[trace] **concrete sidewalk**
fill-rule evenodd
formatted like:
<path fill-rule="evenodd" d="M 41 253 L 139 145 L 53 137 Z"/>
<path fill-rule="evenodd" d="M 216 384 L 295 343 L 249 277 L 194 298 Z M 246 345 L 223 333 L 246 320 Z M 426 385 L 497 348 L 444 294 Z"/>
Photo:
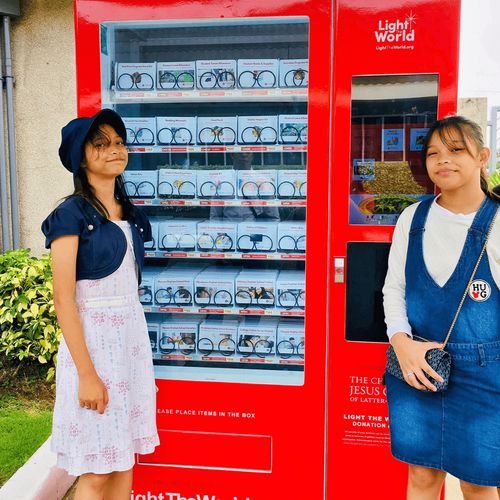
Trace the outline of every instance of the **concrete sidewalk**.
<path fill-rule="evenodd" d="M 74 482 L 76 478 L 67 474 L 65 471 L 56 467 L 56 455 L 50 451 L 50 437 L 31 457 L 0 489 L 0 500 L 61 500 Z"/>

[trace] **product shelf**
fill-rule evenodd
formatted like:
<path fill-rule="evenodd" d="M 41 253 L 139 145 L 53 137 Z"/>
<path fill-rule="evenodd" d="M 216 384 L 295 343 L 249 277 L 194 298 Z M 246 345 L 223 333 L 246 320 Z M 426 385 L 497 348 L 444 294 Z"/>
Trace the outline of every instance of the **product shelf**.
<path fill-rule="evenodd" d="M 134 205 L 147 206 L 231 206 L 256 206 L 299 207 L 306 207 L 306 200 L 302 199 L 270 200 L 257 200 L 235 199 L 228 200 L 212 199 L 174 199 L 142 198 L 133 198 L 131 200 Z"/>
<path fill-rule="evenodd" d="M 214 353 L 209 355 L 205 355 L 197 353 L 191 354 L 174 353 L 168 354 L 159 354 L 155 354 L 153 360 L 156 362 L 163 360 L 167 361 L 200 362 L 238 363 L 265 365 L 295 365 L 304 366 L 304 359 L 298 358 L 279 358 L 272 355 L 263 357 L 250 356 L 246 357 L 238 353 L 234 353 L 233 355 L 225 356 L 219 353 Z"/>
<path fill-rule="evenodd" d="M 155 145 L 133 146 L 127 146 L 128 152 L 134 154 L 171 153 L 227 153 L 250 152 L 275 153 L 288 153 L 307 152 L 307 144 L 292 144 L 260 145 L 256 145 L 202 145 L 180 146 L 159 146 Z"/>
<path fill-rule="evenodd" d="M 307 102 L 308 98 L 308 88 L 278 88 L 260 89 L 225 89 L 164 90 L 138 91 L 119 91 L 115 90 L 110 92 L 110 104 L 130 104 L 135 103 L 139 104 L 150 103 L 177 103 L 181 102 L 185 103 L 198 102 L 236 102 L 243 101 L 247 102 L 251 101 L 256 102 Z"/>
<path fill-rule="evenodd" d="M 266 309 L 258 308 L 248 308 L 208 307 L 190 307 L 168 306 L 153 306 L 143 305 L 144 313 L 166 313 L 189 314 L 208 314 L 229 315 L 252 316 L 265 316 L 288 317 L 295 317 L 299 318 L 304 317 L 304 310 L 298 310 L 294 309 L 290 310 L 271 308 Z"/>
<path fill-rule="evenodd" d="M 229 252 L 194 252 L 172 251 L 174 252 L 160 251 L 145 251 L 145 258 L 168 258 L 191 259 L 206 259 L 229 260 L 269 260 L 292 261 L 305 261 L 305 254 L 297 253 L 251 253 Z"/>

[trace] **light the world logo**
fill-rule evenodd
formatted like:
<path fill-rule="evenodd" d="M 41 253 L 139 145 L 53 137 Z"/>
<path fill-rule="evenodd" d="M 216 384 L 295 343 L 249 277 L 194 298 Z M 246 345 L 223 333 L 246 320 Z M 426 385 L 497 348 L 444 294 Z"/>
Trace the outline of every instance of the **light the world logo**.
<path fill-rule="evenodd" d="M 383 19 L 385 20 L 379 19 L 377 29 L 374 33 L 377 43 L 390 43 L 415 42 L 415 30 L 414 25 L 416 22 L 416 17 L 411 10 L 403 21 L 399 18 L 395 20 Z"/>
<path fill-rule="evenodd" d="M 487 300 L 490 296 L 491 292 L 491 287 L 486 281 L 482 280 L 474 280 L 471 284 L 469 288 L 469 292 L 468 293 L 471 299 L 475 301 L 480 302 Z"/>

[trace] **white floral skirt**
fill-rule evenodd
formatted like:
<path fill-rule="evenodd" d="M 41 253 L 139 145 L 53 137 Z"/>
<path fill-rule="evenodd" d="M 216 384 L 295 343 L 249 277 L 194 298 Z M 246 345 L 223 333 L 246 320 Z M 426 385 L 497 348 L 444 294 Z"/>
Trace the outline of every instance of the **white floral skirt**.
<path fill-rule="evenodd" d="M 156 391 L 150 342 L 143 310 L 136 294 L 113 298 L 112 307 L 100 301 L 89 300 L 79 303 L 78 308 L 87 346 L 98 374 L 108 390 L 109 403 L 103 415 L 80 407 L 78 395 L 78 374 L 64 339 L 60 343 L 56 373 L 56 399 L 54 411 L 51 446 L 57 457 L 57 465 L 75 476 L 87 473 L 107 473 L 127 470 L 133 467 L 136 453 L 143 454 L 151 453 L 159 443 L 156 425 Z"/>

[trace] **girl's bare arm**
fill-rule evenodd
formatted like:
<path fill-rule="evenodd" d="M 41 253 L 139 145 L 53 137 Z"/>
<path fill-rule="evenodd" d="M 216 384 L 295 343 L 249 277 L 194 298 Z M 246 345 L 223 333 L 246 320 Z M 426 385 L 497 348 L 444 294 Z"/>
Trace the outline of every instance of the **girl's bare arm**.
<path fill-rule="evenodd" d="M 107 390 L 98 375 L 89 353 L 85 340 L 83 330 L 75 301 L 76 279 L 76 260 L 78 248 L 78 235 L 65 235 L 54 240 L 51 245 L 53 280 L 53 288 L 54 304 L 58 320 L 62 330 L 64 338 L 74 362 L 79 376 L 79 400 L 82 407 L 86 406 L 103 413 L 108 402 Z"/>

